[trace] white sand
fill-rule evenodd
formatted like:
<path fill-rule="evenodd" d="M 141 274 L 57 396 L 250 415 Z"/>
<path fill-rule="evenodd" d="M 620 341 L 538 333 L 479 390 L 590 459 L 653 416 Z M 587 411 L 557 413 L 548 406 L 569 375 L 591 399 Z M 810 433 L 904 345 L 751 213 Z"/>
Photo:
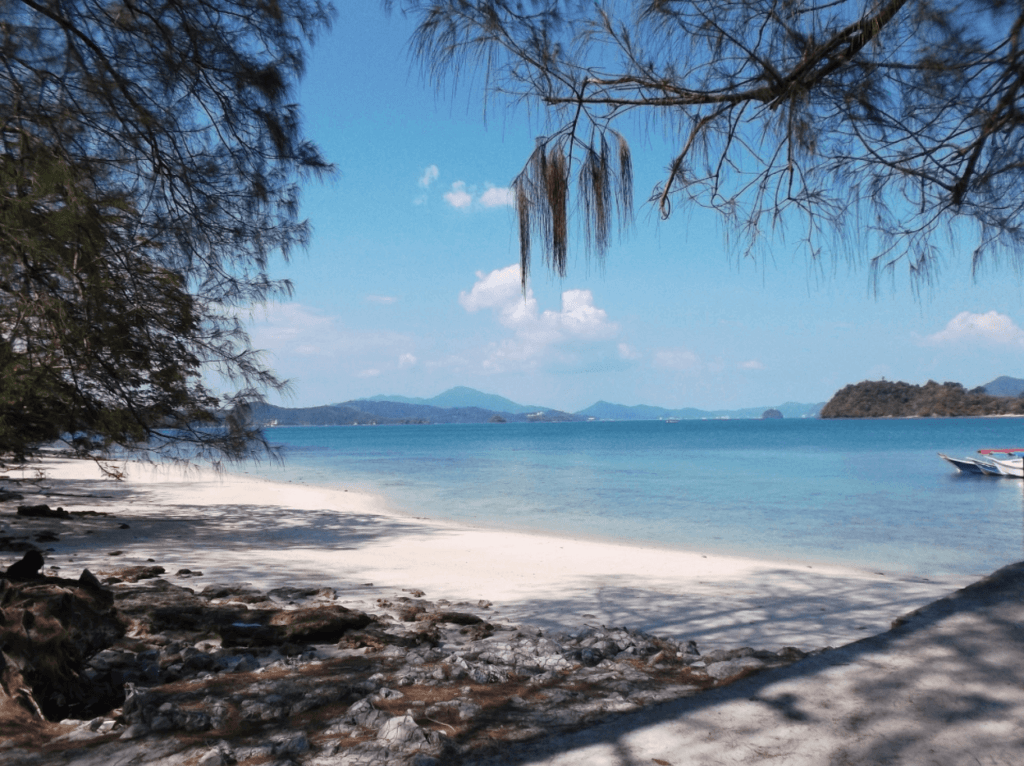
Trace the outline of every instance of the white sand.
<path fill-rule="evenodd" d="M 125 482 L 103 479 L 95 463 L 49 458 L 40 463 L 47 477 L 38 484 L 0 482 L 27 495 L 23 502 L 42 502 L 71 511 L 97 510 L 113 515 L 70 522 L 15 518 L 15 501 L 0 503 L 0 534 L 51 528 L 60 538 L 46 558 L 64 577 L 77 577 L 83 567 L 95 572 L 152 561 L 166 568 L 170 581 L 197 589 L 213 583 L 247 582 L 258 588 L 315 584 L 336 588 L 346 604 L 361 609 L 419 588 L 429 600 L 492 601 L 488 619 L 533 624 L 546 629 L 568 629 L 584 624 L 624 626 L 698 642 L 704 648 L 751 646 L 758 648 L 837 646 L 886 630 L 894 618 L 968 584 L 974 576 L 952 577 L 937 581 L 887 576 L 848 568 L 777 562 L 483 529 L 406 517 L 387 511 L 383 499 L 371 495 L 199 471 L 183 476 L 180 471 L 129 464 Z M 175 576 L 180 568 L 203 571 L 198 579 Z M 10 479 L 31 478 L 33 471 L 10 471 Z M 18 556 L 3 554 L 0 565 L 10 564 Z"/>

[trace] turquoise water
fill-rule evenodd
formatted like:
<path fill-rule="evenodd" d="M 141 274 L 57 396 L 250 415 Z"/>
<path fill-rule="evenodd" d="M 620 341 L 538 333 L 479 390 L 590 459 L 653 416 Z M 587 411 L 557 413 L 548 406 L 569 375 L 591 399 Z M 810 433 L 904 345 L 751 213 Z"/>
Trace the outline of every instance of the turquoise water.
<path fill-rule="evenodd" d="M 1024 421 L 1016 419 L 822 420 L 547 423 L 362 427 L 284 427 L 267 430 L 271 441 L 284 447 L 287 465 L 259 471 L 269 479 L 360 489 L 384 495 L 393 509 L 416 516 L 459 521 L 485 527 L 532 531 L 782 560 L 840 563 L 890 573 L 936 576 L 949 573 L 981 575 L 1024 557 L 1024 481 L 962 476 L 935 454 L 970 455 L 985 447 L 1024 447 Z"/>

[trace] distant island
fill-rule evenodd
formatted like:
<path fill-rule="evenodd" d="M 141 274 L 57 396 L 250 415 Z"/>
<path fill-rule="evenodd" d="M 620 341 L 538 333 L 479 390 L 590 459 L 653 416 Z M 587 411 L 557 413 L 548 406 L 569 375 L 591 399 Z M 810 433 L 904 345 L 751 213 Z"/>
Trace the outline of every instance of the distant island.
<path fill-rule="evenodd" d="M 790 402 L 770 408 L 758 407 L 735 410 L 706 411 L 693 408 L 671 409 L 647 405 L 628 406 L 600 401 L 574 414 L 543 406 L 522 405 L 500 396 L 481 392 L 467 387 L 454 387 L 430 399 L 383 395 L 313 407 L 291 408 L 262 403 L 252 406 L 250 416 L 253 421 L 269 426 L 317 426 L 362 425 L 488 423 L 597 421 L 602 420 L 623 420 L 742 419 L 761 419 L 767 410 L 789 418 L 816 417 L 823 404 L 803 404 Z"/>
<path fill-rule="evenodd" d="M 837 392 L 821 411 L 820 418 L 867 418 L 954 417 L 1024 415 L 1024 381 L 1003 376 L 986 385 L 968 391 L 961 383 L 951 382 L 940 383 L 929 381 L 923 385 L 915 385 L 897 381 L 867 381 L 849 385 Z M 992 395 L 991 391 L 997 391 L 1001 395 Z"/>

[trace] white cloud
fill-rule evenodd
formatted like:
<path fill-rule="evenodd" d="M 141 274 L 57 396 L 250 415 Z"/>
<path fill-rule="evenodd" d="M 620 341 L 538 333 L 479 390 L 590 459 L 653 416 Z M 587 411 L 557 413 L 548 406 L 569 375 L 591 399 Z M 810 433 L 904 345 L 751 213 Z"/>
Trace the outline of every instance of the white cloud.
<path fill-rule="evenodd" d="M 757 360 L 750 360 L 740 363 L 739 368 L 745 370 L 760 370 L 764 369 L 764 364 Z"/>
<path fill-rule="evenodd" d="M 411 353 L 404 353 L 399 357 L 398 364 L 399 368 L 402 369 L 414 366 L 417 362 L 417 358 Z"/>
<path fill-rule="evenodd" d="M 619 343 L 617 349 L 618 347 L 619 358 L 626 360 L 635 360 L 641 358 L 641 354 L 634 348 L 628 344 L 624 343 Z"/>
<path fill-rule="evenodd" d="M 365 299 L 367 302 L 385 305 L 394 304 L 398 298 L 391 296 L 367 295 Z"/>
<path fill-rule="evenodd" d="M 655 353 L 653 363 L 656 368 L 684 372 L 693 372 L 699 370 L 703 366 L 700 357 L 688 349 L 677 348 L 675 349 L 663 349 Z"/>
<path fill-rule="evenodd" d="M 381 359 L 393 358 L 410 345 L 410 337 L 399 333 L 376 330 L 368 331 L 345 328 L 336 317 L 325 314 L 298 303 L 269 304 L 250 324 L 249 329 L 254 348 L 263 349 L 282 359 L 295 356 L 316 357 L 323 361 L 335 361 L 347 367 L 360 357 L 372 357 L 371 365 L 375 367 L 382 365 Z M 365 358 L 361 364 L 368 364 Z"/>
<path fill-rule="evenodd" d="M 454 181 L 451 186 L 450 190 L 443 195 L 444 200 L 453 207 L 464 210 L 476 206 L 487 208 L 507 207 L 513 203 L 512 191 L 505 187 L 497 187 L 491 184 L 485 184 L 485 191 L 477 196 L 476 187 L 469 187 L 465 181 Z"/>
<path fill-rule="evenodd" d="M 382 372 L 378 369 L 365 369 L 357 372 L 357 377 L 363 378 L 378 377 Z"/>
<path fill-rule="evenodd" d="M 989 344 L 1024 346 L 1024 331 L 1016 325 L 1010 317 L 995 311 L 979 314 L 963 311 L 950 320 L 944 329 L 925 338 L 925 342 L 931 344 L 940 344 L 966 342 L 981 342 Z"/>
<path fill-rule="evenodd" d="M 485 274 L 478 271 L 477 281 L 469 292 L 460 292 L 459 303 L 470 313 L 490 308 L 500 324 L 512 332 L 512 337 L 491 345 L 483 365 L 485 369 L 496 372 L 513 367 L 535 367 L 543 363 L 547 366 L 588 370 L 598 358 L 606 368 L 608 358 L 620 360 L 630 358 L 600 345 L 618 335 L 619 325 L 609 320 L 606 311 L 595 306 L 592 293 L 588 290 L 568 290 L 562 293 L 560 310 L 540 311 L 532 290 L 522 291 L 519 264 Z"/>
<path fill-rule="evenodd" d="M 480 203 L 485 207 L 489 208 L 510 206 L 513 202 L 512 189 L 501 187 L 488 186 L 480 198 Z"/>
<path fill-rule="evenodd" d="M 429 165 L 424 171 L 418 182 L 419 186 L 424 189 L 428 189 L 432 183 L 439 178 L 439 168 L 435 165 Z"/>
<path fill-rule="evenodd" d="M 472 197 L 466 190 L 466 184 L 462 181 L 456 181 L 451 185 L 451 190 L 443 195 L 446 202 L 457 209 L 465 209 L 472 205 Z"/>

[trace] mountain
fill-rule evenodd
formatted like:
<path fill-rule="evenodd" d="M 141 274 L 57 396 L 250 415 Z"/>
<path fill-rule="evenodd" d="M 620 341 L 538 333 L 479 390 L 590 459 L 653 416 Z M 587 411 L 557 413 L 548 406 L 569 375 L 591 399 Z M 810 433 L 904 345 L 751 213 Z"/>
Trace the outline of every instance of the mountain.
<path fill-rule="evenodd" d="M 709 411 L 692 408 L 670 409 L 647 405 L 639 405 L 629 406 L 600 401 L 576 414 L 600 420 L 655 420 L 671 418 L 686 419 L 710 419 L 721 418 L 744 419 L 760 419 L 767 409 L 776 409 L 786 418 L 816 417 L 825 403 L 805 404 L 790 402 L 772 407 L 763 406 L 736 410 L 723 410 Z"/>
<path fill-rule="evenodd" d="M 256 422 L 281 426 L 389 425 L 398 424 L 445 424 L 523 422 L 549 422 L 582 421 L 583 417 L 559 411 L 535 409 L 528 413 L 501 412 L 477 407 L 454 407 L 446 408 L 405 402 L 359 400 L 335 404 L 304 408 L 288 408 L 265 404 L 255 404 L 252 409 L 252 419 Z"/>
<path fill-rule="evenodd" d="M 602 420 L 654 420 L 672 417 L 672 411 L 664 408 L 646 405 L 629 406 L 611 403 L 601 400 L 583 410 L 577 412 L 577 414 Z"/>
<path fill-rule="evenodd" d="M 533 405 L 521 405 L 498 395 L 485 393 L 468 387 L 458 386 L 447 390 L 436 396 L 428 399 L 406 397 L 394 395 L 377 395 L 361 401 L 382 402 L 395 402 L 409 404 L 426 405 L 443 408 L 460 408 L 473 407 L 503 413 L 524 414 L 550 410 L 551 408 Z"/>
<path fill-rule="evenodd" d="M 515 414 L 524 414 L 548 410 L 552 408 L 533 405 L 521 405 L 498 395 L 484 393 L 474 389 L 460 386 L 452 388 L 424 402 L 434 406 L 447 408 L 456 407 L 477 407 L 498 412 L 509 412 Z"/>
<path fill-rule="evenodd" d="M 1001 376 L 981 387 L 989 396 L 1004 397 L 1019 397 L 1024 390 L 1024 379 L 1020 379 L 1007 376 Z"/>
<path fill-rule="evenodd" d="M 648 405 L 629 406 L 600 401 L 574 414 L 535 405 L 522 405 L 500 396 L 459 385 L 429 399 L 389 395 L 379 395 L 368 398 L 309 408 L 288 408 L 260 405 L 254 408 L 254 418 L 260 422 L 277 421 L 277 425 L 319 425 L 433 423 L 462 423 L 605 420 L 711 419 L 715 418 L 760 419 L 767 409 L 779 410 L 786 418 L 816 417 L 824 404 L 804 404 L 791 402 L 771 407 L 762 406 L 742 409 L 709 411 L 692 408 L 671 409 Z"/>

